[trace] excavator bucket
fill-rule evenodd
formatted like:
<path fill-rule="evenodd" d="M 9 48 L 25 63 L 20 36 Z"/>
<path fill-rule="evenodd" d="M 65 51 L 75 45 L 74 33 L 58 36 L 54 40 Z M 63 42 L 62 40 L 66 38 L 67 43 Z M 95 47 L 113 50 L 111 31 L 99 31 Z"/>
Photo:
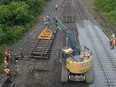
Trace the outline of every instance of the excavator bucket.
<path fill-rule="evenodd" d="M 47 27 L 39 34 L 38 39 L 41 40 L 50 40 L 51 39 L 53 34 L 51 30 L 50 31 Z"/>

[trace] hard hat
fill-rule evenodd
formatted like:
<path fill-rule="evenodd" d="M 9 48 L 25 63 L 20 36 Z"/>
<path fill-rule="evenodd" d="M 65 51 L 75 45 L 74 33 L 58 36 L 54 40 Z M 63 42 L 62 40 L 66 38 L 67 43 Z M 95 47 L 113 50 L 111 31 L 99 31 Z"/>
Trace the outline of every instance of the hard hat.
<path fill-rule="evenodd" d="M 115 34 L 112 34 L 112 37 L 115 37 Z"/>

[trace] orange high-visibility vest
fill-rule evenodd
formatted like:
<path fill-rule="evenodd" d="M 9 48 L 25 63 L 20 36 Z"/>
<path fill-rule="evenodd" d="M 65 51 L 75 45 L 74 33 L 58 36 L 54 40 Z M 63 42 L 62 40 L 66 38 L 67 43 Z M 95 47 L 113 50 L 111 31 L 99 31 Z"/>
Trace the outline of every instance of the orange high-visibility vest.
<path fill-rule="evenodd" d="M 112 41 L 113 46 L 114 45 L 116 44 L 116 40 L 114 38 Z"/>

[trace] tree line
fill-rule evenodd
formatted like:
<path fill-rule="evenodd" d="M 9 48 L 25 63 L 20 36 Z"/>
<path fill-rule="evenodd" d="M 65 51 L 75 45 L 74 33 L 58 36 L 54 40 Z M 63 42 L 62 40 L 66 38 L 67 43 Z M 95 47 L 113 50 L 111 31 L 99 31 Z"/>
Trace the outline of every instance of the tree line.
<path fill-rule="evenodd" d="M 43 8 L 47 2 L 48 1 L 50 0 L 0 0 L 0 62 L 2 61 L 4 52 L 3 50 L 4 50 L 3 44 L 10 44 L 15 43 L 20 39 L 21 39 L 26 32 L 32 27 L 36 19 L 36 17 L 42 13 Z"/>

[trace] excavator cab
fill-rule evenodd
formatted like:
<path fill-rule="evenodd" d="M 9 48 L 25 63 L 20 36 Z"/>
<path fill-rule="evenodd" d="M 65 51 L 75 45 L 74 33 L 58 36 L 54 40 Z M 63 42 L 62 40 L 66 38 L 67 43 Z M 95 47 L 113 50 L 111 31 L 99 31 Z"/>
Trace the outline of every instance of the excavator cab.
<path fill-rule="evenodd" d="M 66 59 L 72 57 L 73 55 L 73 49 L 69 47 L 63 47 L 61 51 L 61 60 L 64 64 L 65 66 L 66 64 Z"/>
<path fill-rule="evenodd" d="M 61 56 L 62 60 L 63 61 L 64 61 L 65 66 L 66 64 L 66 59 L 69 58 L 73 60 L 78 62 L 82 62 L 83 61 L 83 57 L 82 59 L 81 57 L 76 55 L 77 56 L 72 55 L 75 54 L 73 52 L 75 51 L 71 48 L 69 47 L 65 47 L 63 48 L 62 49 L 62 53 L 61 51 L 62 55 L 62 58 Z"/>

